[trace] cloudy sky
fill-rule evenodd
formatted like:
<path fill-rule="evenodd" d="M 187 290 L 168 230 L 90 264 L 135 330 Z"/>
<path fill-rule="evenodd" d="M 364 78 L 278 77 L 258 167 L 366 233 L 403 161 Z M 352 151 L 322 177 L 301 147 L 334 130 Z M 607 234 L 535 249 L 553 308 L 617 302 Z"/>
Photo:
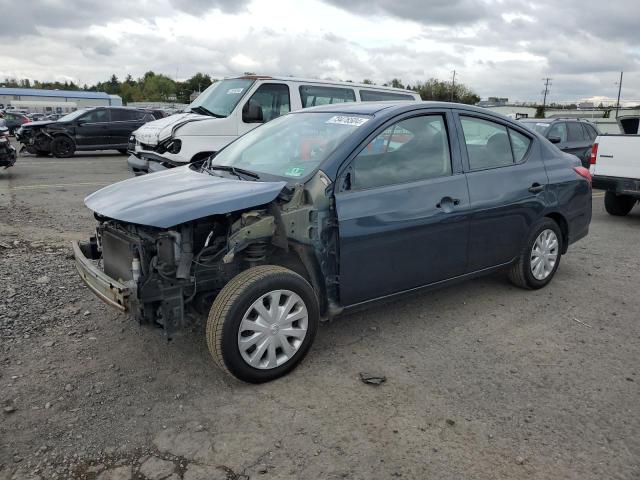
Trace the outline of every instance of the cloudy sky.
<path fill-rule="evenodd" d="M 433 76 L 448 80 L 455 68 L 459 79 L 482 96 L 506 96 L 514 100 L 540 100 L 543 77 L 553 77 L 550 101 L 566 101 L 594 97 L 616 97 L 619 72 L 624 69 L 623 99 L 640 101 L 640 0 L 188 0 L 0 0 L 0 79 L 7 77 L 94 83 L 116 73 L 121 79 L 129 73 L 136 77 L 150 69 L 183 80 L 199 70 L 218 78 L 248 71 L 264 74 L 359 80 L 366 78 L 380 84 L 395 77 L 412 84 Z"/>

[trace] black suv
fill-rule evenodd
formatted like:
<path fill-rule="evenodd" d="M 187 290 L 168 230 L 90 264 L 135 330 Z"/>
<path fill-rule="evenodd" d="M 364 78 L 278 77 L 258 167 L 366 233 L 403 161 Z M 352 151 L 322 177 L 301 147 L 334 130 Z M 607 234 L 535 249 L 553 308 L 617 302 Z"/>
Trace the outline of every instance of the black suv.
<path fill-rule="evenodd" d="M 555 144 L 560 150 L 574 155 L 578 157 L 585 168 L 589 168 L 590 164 L 590 158 L 592 146 L 596 138 L 600 133 L 596 127 L 592 123 L 585 120 L 574 118 L 546 118 L 542 119 L 525 119 L 519 120 L 529 128 L 539 133 L 547 138 L 550 142 Z"/>
<path fill-rule="evenodd" d="M 72 156 L 76 150 L 81 151 L 104 150 L 114 149 L 125 155 L 128 140 L 132 132 L 147 122 L 162 118 L 163 114 L 159 111 L 121 107 L 98 107 L 75 111 L 62 117 L 56 121 L 46 121 L 32 122 L 21 127 L 16 133 L 16 137 L 28 152 L 39 155 L 47 155 L 51 152 L 54 156 L 63 158 Z"/>

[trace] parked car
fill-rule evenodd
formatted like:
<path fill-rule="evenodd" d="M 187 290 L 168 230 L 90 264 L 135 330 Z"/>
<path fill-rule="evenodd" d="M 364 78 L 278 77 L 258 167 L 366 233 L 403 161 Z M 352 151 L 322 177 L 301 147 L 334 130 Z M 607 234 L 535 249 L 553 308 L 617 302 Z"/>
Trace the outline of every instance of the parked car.
<path fill-rule="evenodd" d="M 128 164 L 132 172 L 137 175 L 153 172 L 204 160 L 221 149 L 236 138 L 262 124 L 289 112 L 318 105 L 364 101 L 402 100 L 417 101 L 421 99 L 417 92 L 387 87 L 340 82 L 300 79 L 288 77 L 252 76 L 225 79 L 213 84 L 194 100 L 183 113 L 150 123 L 134 132 L 130 140 Z"/>
<path fill-rule="evenodd" d="M 528 118 L 519 120 L 545 137 L 563 151 L 574 155 L 578 157 L 585 168 L 589 168 L 590 156 L 593 143 L 596 138 L 600 133 L 595 125 L 588 121 L 582 119 L 572 118 L 556 118 L 534 119 Z"/>
<path fill-rule="evenodd" d="M 72 112 L 55 121 L 45 121 L 33 122 L 20 128 L 17 132 L 17 138 L 24 146 L 28 152 L 39 155 L 46 155 L 50 153 L 59 158 L 71 157 L 77 151 L 116 150 L 125 155 L 128 140 L 132 132 L 147 122 L 155 120 L 154 111 L 122 107 L 97 107 Z"/>
<path fill-rule="evenodd" d="M 640 164 L 638 160 L 640 148 L 640 135 L 638 131 L 638 117 L 627 116 L 617 119 L 622 131 L 631 132 L 626 134 L 610 134 L 598 136 L 592 148 L 590 172 L 593 176 L 593 182 L 594 188 L 605 190 L 604 206 L 607 212 L 615 216 L 624 216 L 631 212 L 634 206 L 640 199 Z"/>
<path fill-rule="evenodd" d="M 36 121 L 43 120 L 45 117 L 46 116 L 42 113 L 34 112 L 36 113 L 30 113 L 26 115 L 30 120 L 31 121 Z"/>
<path fill-rule="evenodd" d="M 0 118 L 0 167 L 8 168 L 14 165 L 17 157 L 15 148 L 11 144 L 9 136 L 9 131 L 7 127 L 4 119 Z"/>
<path fill-rule="evenodd" d="M 14 135 L 17 130 L 23 125 L 30 123 L 32 121 L 25 115 L 21 113 L 6 111 L 5 112 L 2 118 L 6 121 L 6 127 L 9 131 L 10 135 Z"/>
<path fill-rule="evenodd" d="M 430 289 L 504 269 L 514 284 L 527 289 L 539 289 L 549 284 L 570 244 L 587 235 L 591 218 L 591 175 L 579 162 L 518 122 L 477 107 L 440 102 L 382 103 L 331 105 L 293 112 L 275 119 L 237 139 L 201 166 L 190 165 L 116 183 L 87 197 L 85 202 L 98 221 L 97 236 L 85 243 L 74 243 L 75 262 L 81 277 L 102 300 L 144 322 L 161 325 L 168 336 L 188 324 L 189 312 L 208 313 L 206 336 L 209 349 L 218 366 L 246 382 L 264 382 L 288 373 L 309 350 L 319 322 L 348 310 L 424 289 Z"/>
<path fill-rule="evenodd" d="M 60 114 L 54 113 L 55 114 L 50 114 L 45 116 L 42 120 L 52 121 L 56 121 L 64 116 L 64 114 Z"/>

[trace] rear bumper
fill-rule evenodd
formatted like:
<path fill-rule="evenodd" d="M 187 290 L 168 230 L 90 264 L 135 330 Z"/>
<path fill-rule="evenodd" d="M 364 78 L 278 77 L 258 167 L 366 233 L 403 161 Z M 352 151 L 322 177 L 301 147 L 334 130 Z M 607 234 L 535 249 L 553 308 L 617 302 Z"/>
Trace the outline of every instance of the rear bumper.
<path fill-rule="evenodd" d="M 629 195 L 640 199 L 640 179 L 623 178 L 606 176 L 594 175 L 592 181 L 593 188 L 614 192 L 619 195 Z"/>
<path fill-rule="evenodd" d="M 130 297 L 130 290 L 126 285 L 111 278 L 91 262 L 83 253 L 78 242 L 74 241 L 72 244 L 76 268 L 80 276 L 85 283 L 93 292 L 96 296 L 109 305 L 121 311 L 125 312 L 131 310 Z"/>
<path fill-rule="evenodd" d="M 17 158 L 17 154 L 15 148 L 11 146 L 12 147 L 4 148 L 0 147 L 0 167 L 9 167 L 15 164 Z"/>

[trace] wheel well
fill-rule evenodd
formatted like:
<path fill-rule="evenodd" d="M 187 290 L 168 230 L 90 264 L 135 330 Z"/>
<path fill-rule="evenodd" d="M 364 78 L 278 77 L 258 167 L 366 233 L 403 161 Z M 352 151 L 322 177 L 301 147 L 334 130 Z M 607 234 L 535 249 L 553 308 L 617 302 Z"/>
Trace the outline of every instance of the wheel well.
<path fill-rule="evenodd" d="M 564 216 L 557 212 L 553 212 L 546 215 L 546 217 L 551 219 L 557 223 L 561 231 L 562 235 L 562 254 L 566 253 L 568 248 L 569 233 L 568 224 Z"/>
<path fill-rule="evenodd" d="M 280 250 L 267 258 L 267 263 L 277 265 L 291 270 L 303 277 L 311 285 L 317 296 L 319 304 L 321 315 L 324 315 L 327 309 L 326 296 L 326 290 L 322 278 L 318 272 L 319 268 L 316 263 L 315 257 L 305 248 L 301 246 L 292 246 L 288 251 Z"/>

